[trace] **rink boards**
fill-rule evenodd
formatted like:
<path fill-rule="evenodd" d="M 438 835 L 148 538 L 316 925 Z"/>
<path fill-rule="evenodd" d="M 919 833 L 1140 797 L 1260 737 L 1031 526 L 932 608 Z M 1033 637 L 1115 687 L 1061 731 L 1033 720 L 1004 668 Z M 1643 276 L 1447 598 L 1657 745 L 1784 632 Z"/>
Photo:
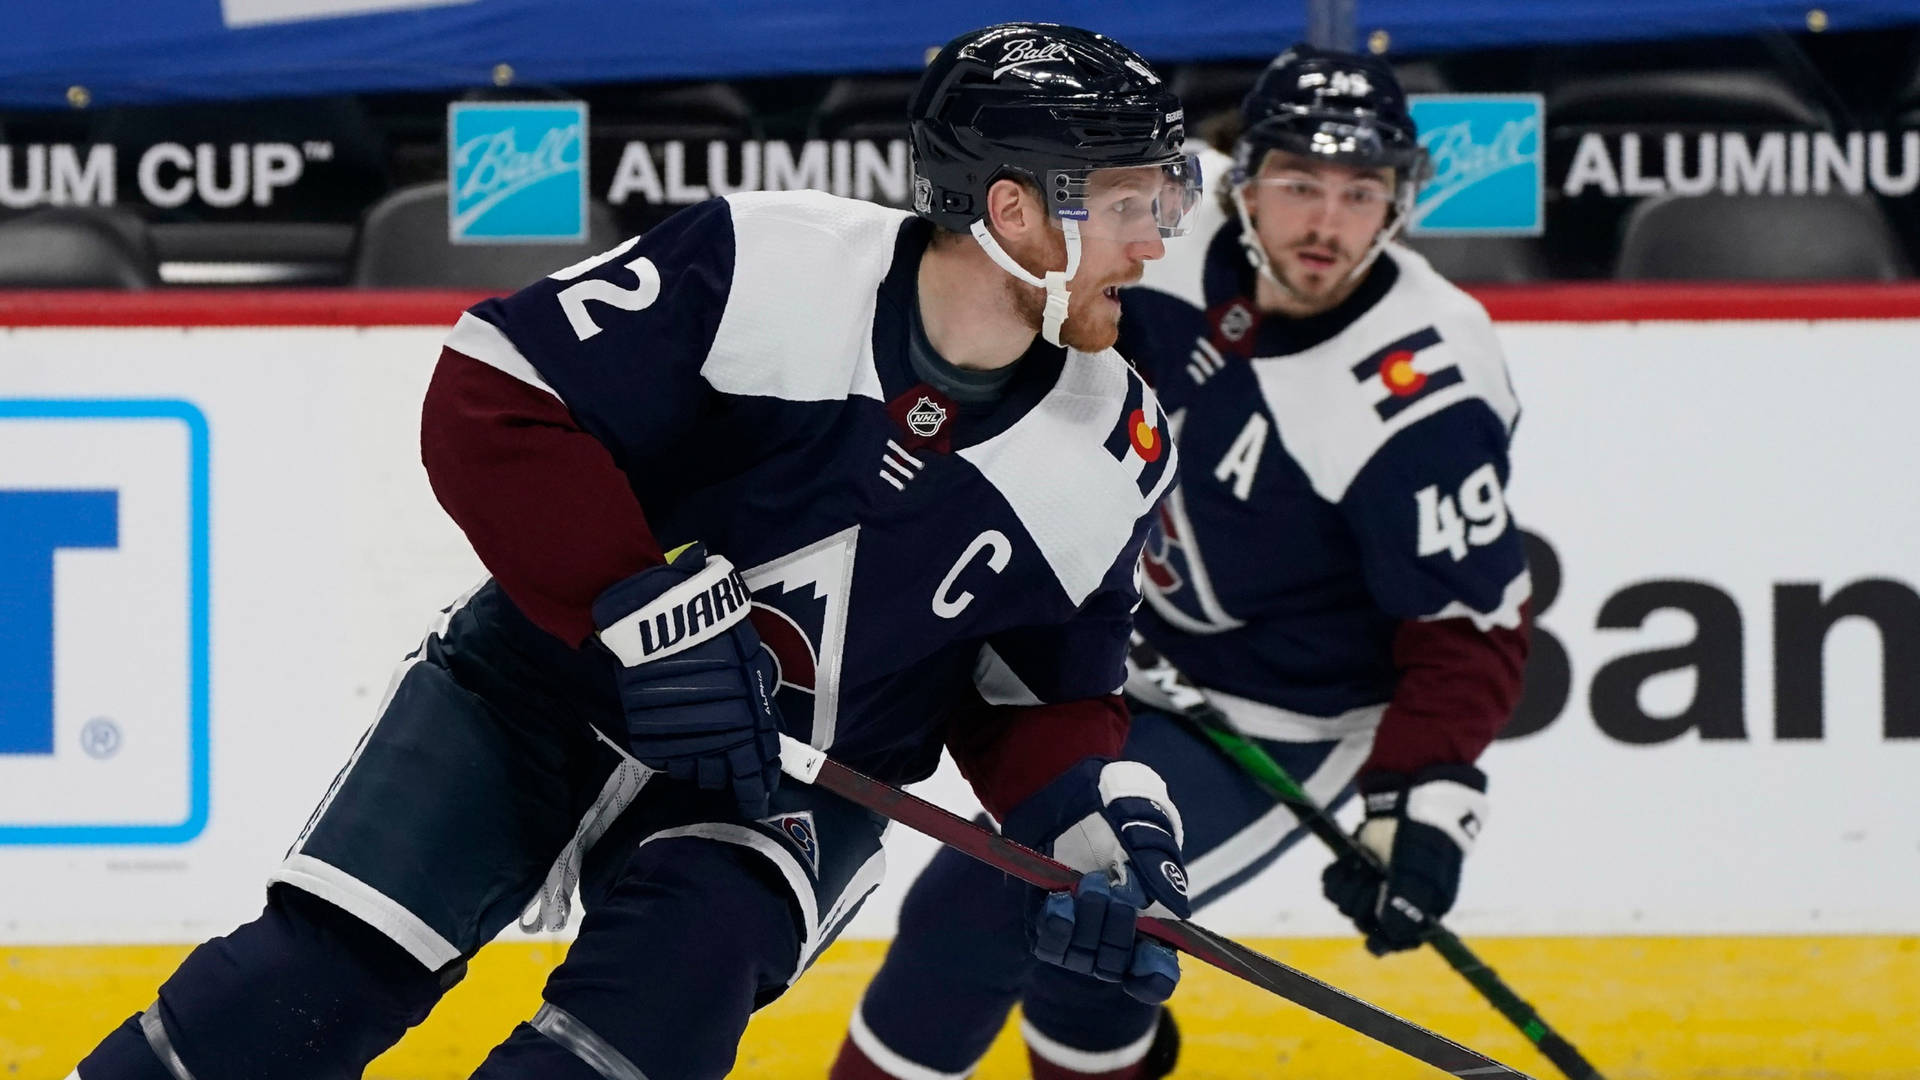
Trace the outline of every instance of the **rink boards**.
<path fill-rule="evenodd" d="M 1510 501 L 1532 541 L 1541 640 L 1520 736 L 1488 752 L 1494 808 L 1453 922 L 1594 1055 L 1611 1075 L 1895 1077 L 1920 1074 L 1920 1052 L 1897 1034 L 1920 1023 L 1914 775 L 1920 749 L 1920 503 L 1910 479 L 1920 291 L 1902 288 L 1729 291 L 1560 288 L 1488 291 L 1523 406 Z M 389 672 L 439 606 L 478 579 L 478 564 L 433 501 L 417 461 L 417 403 L 458 297 L 257 295 L 197 300 L 163 294 L 127 299 L 7 298 L 1 312 L 0 501 L 31 511 L 39 565 L 46 615 L 8 632 L 46 645 L 11 653 L 0 772 L 0 1066 L 57 1078 L 102 1025 L 144 1004 L 178 948 L 252 916 L 265 878 L 369 720 Z M 1327 976 L 1545 1071 L 1434 963 L 1365 961 L 1317 893 L 1319 852 L 1304 850 L 1202 916 Z M 1199 1066 L 1225 1076 L 1284 1074 L 1393 1076 L 1358 1044 L 1207 979 L 1182 989 Z M 453 1075 L 532 1000 L 554 944 L 502 945 L 444 1011 L 394 1053 L 392 1077 Z M 755 1025 L 741 1073 L 772 1076 L 830 1054 L 875 945 L 851 941 Z M 896 834 L 889 879 L 849 935 L 880 940 L 927 846 Z M 964 787 L 944 773 L 928 794 L 963 808 Z"/>

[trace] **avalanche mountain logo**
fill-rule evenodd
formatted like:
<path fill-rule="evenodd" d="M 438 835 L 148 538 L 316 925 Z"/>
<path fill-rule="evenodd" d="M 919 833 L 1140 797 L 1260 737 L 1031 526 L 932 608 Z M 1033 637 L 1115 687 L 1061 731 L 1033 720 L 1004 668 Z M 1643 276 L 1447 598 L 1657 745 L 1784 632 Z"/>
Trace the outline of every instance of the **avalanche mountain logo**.
<path fill-rule="evenodd" d="M 800 811 L 759 819 L 761 823 L 771 826 L 785 839 L 797 848 L 815 874 L 819 873 L 819 862 L 820 850 L 812 811 Z"/>

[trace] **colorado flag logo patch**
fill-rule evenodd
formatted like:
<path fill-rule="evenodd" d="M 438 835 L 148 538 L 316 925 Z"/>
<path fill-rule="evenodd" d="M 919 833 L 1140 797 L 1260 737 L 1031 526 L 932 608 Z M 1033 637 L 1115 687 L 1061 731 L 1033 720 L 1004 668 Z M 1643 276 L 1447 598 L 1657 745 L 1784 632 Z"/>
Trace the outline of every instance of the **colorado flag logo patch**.
<path fill-rule="evenodd" d="M 1144 383 L 1138 374 L 1129 370 L 1127 392 L 1116 424 L 1104 441 L 1105 450 L 1132 473 L 1143 496 L 1149 496 L 1156 491 L 1170 459 L 1167 421 L 1157 402 L 1149 399 Z"/>
<path fill-rule="evenodd" d="M 1464 376 L 1456 364 L 1442 362 L 1442 366 L 1433 367 L 1422 354 L 1442 340 L 1435 327 L 1427 327 L 1382 347 L 1351 369 L 1356 381 L 1362 384 L 1375 383 L 1385 392 L 1374 404 L 1375 411 L 1383 421 L 1390 420 L 1418 402 L 1443 389 L 1463 383 Z"/>

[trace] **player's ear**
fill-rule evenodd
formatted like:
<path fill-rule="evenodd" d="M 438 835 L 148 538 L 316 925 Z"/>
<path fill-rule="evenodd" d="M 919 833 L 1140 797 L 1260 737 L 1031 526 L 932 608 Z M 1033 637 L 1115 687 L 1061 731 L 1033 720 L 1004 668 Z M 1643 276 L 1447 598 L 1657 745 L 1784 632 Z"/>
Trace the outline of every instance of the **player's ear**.
<path fill-rule="evenodd" d="M 1034 228 L 1045 226 L 1037 193 L 1015 179 L 1004 178 L 992 184 L 987 193 L 987 220 L 996 235 L 1007 240 L 1026 237 Z"/>

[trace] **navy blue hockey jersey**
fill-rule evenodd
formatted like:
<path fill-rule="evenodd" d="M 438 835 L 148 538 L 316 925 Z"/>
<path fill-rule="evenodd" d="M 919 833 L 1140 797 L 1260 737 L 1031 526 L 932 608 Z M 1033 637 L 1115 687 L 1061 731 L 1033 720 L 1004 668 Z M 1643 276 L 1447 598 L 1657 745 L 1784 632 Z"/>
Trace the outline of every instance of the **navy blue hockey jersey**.
<path fill-rule="evenodd" d="M 1239 243 L 1239 223 L 1208 202 L 1213 229 L 1148 269 L 1142 286 L 1124 292 L 1121 350 L 1156 385 L 1182 454 L 1180 482 L 1164 504 L 1144 560 L 1146 605 L 1138 618 L 1144 636 L 1252 732 L 1279 738 L 1327 737 L 1378 724 L 1390 703 L 1439 725 L 1478 729 L 1452 746 L 1401 747 L 1395 765 L 1406 769 L 1450 756 L 1470 761 L 1506 718 L 1517 695 L 1529 586 L 1520 537 L 1505 502 L 1509 438 L 1519 412 L 1486 311 L 1411 251 L 1391 245 L 1353 295 L 1333 311 L 1302 319 L 1260 315 L 1252 302 L 1254 277 Z"/>
<path fill-rule="evenodd" d="M 997 402 L 960 406 L 918 380 L 906 356 L 917 269 L 931 227 L 902 212 L 815 193 L 746 193 L 686 209 L 647 234 L 502 299 L 476 305 L 451 332 L 442 364 L 466 363 L 454 380 L 509 379 L 528 413 L 496 425 L 522 440 L 471 466 L 475 489 L 513 472 L 519 454 L 543 469 L 520 482 L 527 505 L 498 508 L 483 495 L 443 497 L 511 598 L 544 626 L 577 641 L 590 595 L 668 548 L 697 539 L 732 561 L 755 592 L 755 622 L 780 668 L 779 705 L 787 732 L 893 781 L 926 775 L 938 758 L 940 720 L 976 693 L 991 704 L 1034 705 L 1110 696 L 1122 682 L 1124 644 L 1138 596 L 1135 562 L 1155 504 L 1174 476 L 1172 450 L 1143 432 L 1165 432 L 1165 420 L 1145 383 L 1112 350 L 1092 355 L 1035 341 Z M 607 492 L 568 494 L 575 475 L 607 470 L 600 448 L 644 517 L 608 509 Z M 572 424 L 593 436 L 554 450 L 550 430 Z M 570 582 L 564 561 L 603 567 Z M 596 550 L 594 534 L 606 535 L 617 555 Z"/>

